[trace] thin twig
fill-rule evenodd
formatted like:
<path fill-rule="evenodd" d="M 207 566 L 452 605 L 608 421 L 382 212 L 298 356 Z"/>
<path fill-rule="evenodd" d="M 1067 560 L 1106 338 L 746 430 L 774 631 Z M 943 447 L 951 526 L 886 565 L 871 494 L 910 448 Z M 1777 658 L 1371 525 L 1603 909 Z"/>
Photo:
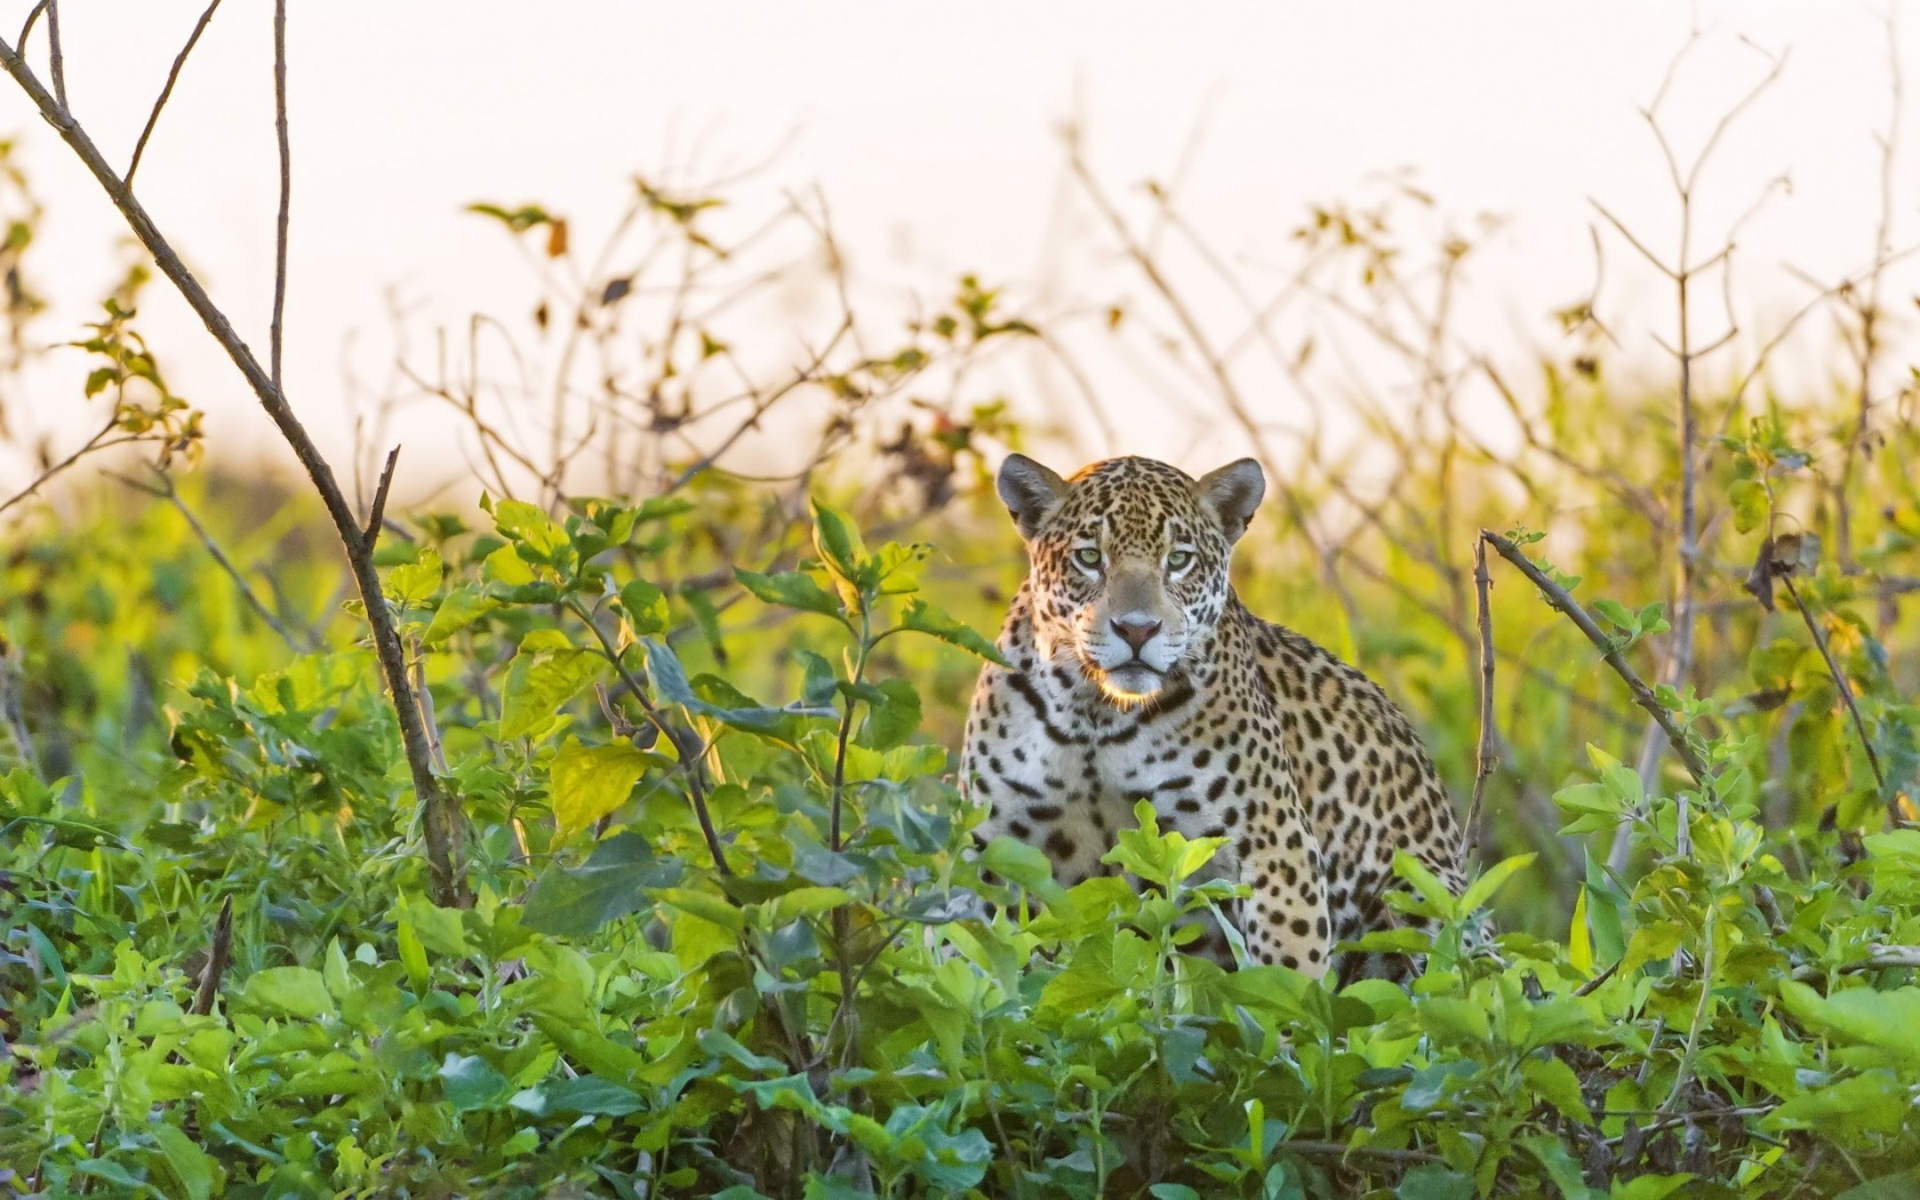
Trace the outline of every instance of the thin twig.
<path fill-rule="evenodd" d="M 186 61 L 210 22 L 222 0 L 210 0 L 208 7 L 204 10 L 183 47 L 176 57 L 161 91 L 153 106 L 148 119 L 138 139 L 123 179 L 129 189 L 149 140 L 172 93 Z"/>
<path fill-rule="evenodd" d="M 65 83 L 63 51 L 59 19 L 58 0 L 47 0 L 46 11 L 48 26 L 49 54 L 49 69 L 53 87 L 53 93 L 62 115 L 70 113 Z"/>
<path fill-rule="evenodd" d="M 1596 990 L 1617 973 L 1624 959 L 1617 959 L 1598 974 L 1584 983 L 1572 993 L 1576 997 L 1584 997 Z"/>
<path fill-rule="evenodd" d="M 35 24 L 39 18 L 47 9 L 49 0 L 38 0 L 28 13 L 18 38 L 18 43 L 21 53 L 25 52 L 29 36 Z"/>
<path fill-rule="evenodd" d="M 1499 764 L 1493 748 L 1495 661 L 1490 610 L 1490 579 L 1486 556 L 1486 539 L 1476 541 L 1474 578 L 1477 600 L 1477 620 L 1480 638 L 1480 677 L 1479 734 L 1475 778 L 1467 821 L 1466 863 L 1471 864 L 1477 854 L 1482 807 L 1487 781 Z"/>
<path fill-rule="evenodd" d="M 1563 613 L 1602 654 L 1603 658 L 1627 686 L 1634 699 L 1662 728 L 1695 783 L 1703 788 L 1710 788 L 1710 771 L 1671 712 L 1658 700 L 1652 689 L 1625 660 L 1618 648 L 1580 604 L 1561 586 L 1550 578 L 1507 538 L 1484 529 L 1479 536 L 1530 579 L 1552 607 Z"/>
<path fill-rule="evenodd" d="M 1438 1154 L 1412 1149 L 1363 1146 L 1353 1146 L 1336 1142 L 1287 1139 L 1276 1144 L 1275 1149 L 1315 1157 L 1332 1157 L 1343 1158 L 1351 1156 L 1372 1158 L 1384 1161 L 1411 1163 L 1431 1163 L 1443 1161 Z"/>
<path fill-rule="evenodd" d="M 230 893 L 224 900 L 213 930 L 206 963 L 197 986 L 195 998 L 190 1011 L 194 1014 L 203 1016 L 211 1014 L 221 981 L 231 961 L 232 924 L 233 920 L 233 899 Z"/>
<path fill-rule="evenodd" d="M 1877 784 L 1877 789 L 1888 809 L 1889 821 L 1897 827 L 1902 823 L 1898 796 L 1889 796 L 1886 778 L 1864 719 L 1857 705 L 1852 688 L 1831 652 L 1827 639 L 1815 621 L 1788 573 L 1780 572 L 1776 576 L 1801 616 L 1851 717 Z"/>
<path fill-rule="evenodd" d="M 646 688 L 624 663 L 621 653 L 585 608 L 578 601 L 568 600 L 566 604 L 569 610 L 586 625 L 600 643 L 603 653 L 641 707 L 648 721 L 670 741 L 680 759 L 688 782 L 689 800 L 718 873 L 725 876 L 733 874 L 724 855 L 724 848 L 711 818 L 699 761 L 707 750 L 692 733 L 668 719 L 652 701 Z"/>
<path fill-rule="evenodd" d="M 384 519 L 384 512 L 401 448 L 397 444 L 388 456 L 378 481 L 363 536 L 370 549 L 377 543 Z"/>
<path fill-rule="evenodd" d="M 286 72 L 286 0 L 276 0 L 274 15 L 274 72 L 275 118 L 279 171 L 279 194 L 275 246 L 275 287 L 270 328 L 270 376 L 277 392 L 282 384 L 283 318 L 288 276 L 288 241 L 291 185 L 291 162 L 287 107 Z"/>

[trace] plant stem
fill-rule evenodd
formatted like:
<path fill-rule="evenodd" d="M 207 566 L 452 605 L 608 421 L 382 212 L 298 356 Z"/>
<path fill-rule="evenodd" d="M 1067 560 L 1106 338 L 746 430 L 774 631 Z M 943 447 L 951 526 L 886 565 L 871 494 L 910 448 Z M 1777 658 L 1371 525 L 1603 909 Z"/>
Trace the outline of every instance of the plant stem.
<path fill-rule="evenodd" d="M 594 635 L 606 657 L 639 703 L 649 723 L 664 736 L 675 749 L 688 782 L 689 800 L 718 873 L 724 875 L 731 875 L 707 802 L 704 783 L 700 773 L 700 760 L 706 751 L 691 732 L 666 719 L 665 715 L 651 702 L 644 684 L 629 671 L 620 654 L 586 608 L 573 598 L 569 597 L 562 602 Z"/>
<path fill-rule="evenodd" d="M 1888 795 L 1886 778 L 1862 714 L 1858 707 L 1851 687 L 1832 654 L 1827 640 L 1794 585 L 1790 576 L 1782 572 L 1778 577 L 1802 618 L 1853 721 L 1883 802 L 1888 806 L 1889 822 L 1896 827 L 1902 824 L 1898 797 Z"/>

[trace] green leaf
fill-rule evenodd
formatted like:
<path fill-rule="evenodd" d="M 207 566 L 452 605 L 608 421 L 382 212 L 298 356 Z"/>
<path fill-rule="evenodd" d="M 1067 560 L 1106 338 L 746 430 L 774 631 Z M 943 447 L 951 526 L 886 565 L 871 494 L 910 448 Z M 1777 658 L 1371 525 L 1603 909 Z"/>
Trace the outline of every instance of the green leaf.
<path fill-rule="evenodd" d="M 504 545 L 488 554 L 483 563 L 482 574 L 484 580 L 511 588 L 528 585 L 534 582 L 535 576 L 531 566 L 519 556 L 513 545 Z"/>
<path fill-rule="evenodd" d="M 735 577 L 752 595 L 767 603 L 828 616 L 844 622 L 845 618 L 837 599 L 818 585 L 810 575 L 797 571 L 768 575 L 736 568 Z"/>
<path fill-rule="evenodd" d="M 1595 1200 L 1602 1194 L 1585 1184 L 1583 1169 L 1559 1138 L 1541 1135 L 1517 1139 L 1519 1143 L 1540 1162 L 1548 1177 L 1558 1188 L 1565 1200 Z"/>
<path fill-rule="evenodd" d="M 1208 862 L 1228 838 L 1188 839 L 1177 831 L 1159 832 L 1153 804 L 1142 799 L 1134 806 L 1138 828 L 1118 830 L 1114 846 L 1102 858 L 1102 862 L 1117 865 L 1145 880 L 1169 889 L 1184 881 Z"/>
<path fill-rule="evenodd" d="M 816 499 L 810 501 L 814 527 L 814 545 L 822 560 L 837 577 L 850 583 L 859 584 L 866 551 L 857 528 L 849 515 Z"/>
<path fill-rule="evenodd" d="M 461 959 L 473 955 L 473 949 L 467 938 L 463 923 L 463 910 L 439 907 L 424 898 L 412 898 L 402 906 L 407 921 L 424 948 L 448 959 Z"/>
<path fill-rule="evenodd" d="M 1871 1179 L 1837 1195 L 1833 1200 L 1920 1200 L 1920 1168 Z"/>
<path fill-rule="evenodd" d="M 1683 1173 L 1664 1175 L 1651 1174 L 1639 1176 L 1627 1183 L 1616 1179 L 1609 1194 L 1610 1200 L 1662 1200 L 1678 1192 L 1696 1179 L 1694 1175 Z"/>
<path fill-rule="evenodd" d="M 1743 534 L 1758 528 L 1766 519 L 1769 503 L 1766 487 L 1761 481 L 1754 479 L 1735 480 L 1728 488 L 1728 499 L 1733 512 L 1736 531 Z"/>
<path fill-rule="evenodd" d="M 1588 925 L 1588 888 L 1583 884 L 1578 890 L 1569 930 L 1568 953 L 1569 964 L 1576 970 L 1584 974 L 1591 974 L 1594 963 L 1591 937 Z"/>
<path fill-rule="evenodd" d="M 647 670 L 655 692 L 664 702 L 692 707 L 703 703 L 694 694 L 683 667 L 673 649 L 666 642 L 649 639 L 645 643 Z"/>
<path fill-rule="evenodd" d="M 1824 997 L 1805 984 L 1787 980 L 1780 985 L 1780 995 L 1787 1008 L 1805 1024 L 1840 1040 L 1876 1047 L 1910 1063 L 1920 1064 L 1920 1040 L 1913 1035 L 1920 1027 L 1920 986 L 1881 991 L 1868 987 L 1852 988 Z"/>
<path fill-rule="evenodd" d="M 519 233 L 536 226 L 551 223 L 552 217 L 538 205 L 524 205 L 512 210 L 490 203 L 475 203 L 467 206 L 467 212 L 488 216 L 501 222 L 514 232 Z"/>
<path fill-rule="evenodd" d="M 808 886 L 795 889 L 778 896 L 769 907 L 769 919 L 775 927 L 781 926 L 803 917 L 821 913 L 851 902 L 854 897 L 844 889 L 837 887 Z"/>
<path fill-rule="evenodd" d="M 678 885 L 684 864 L 680 859 L 657 859 L 646 837 L 636 833 L 622 833 L 600 843 L 581 867 L 551 869 L 541 876 L 526 901 L 524 924 L 540 932 L 567 937 L 585 937 L 611 921 L 649 907 L 645 889 L 668 888 Z"/>
<path fill-rule="evenodd" d="M 549 1109 L 553 1111 L 619 1117 L 643 1110 L 646 1106 L 645 1099 L 631 1088 L 595 1075 L 587 1075 L 549 1082 L 542 1090 Z"/>
<path fill-rule="evenodd" d="M 802 702 L 811 706 L 825 706 L 831 704 L 838 693 L 840 680 L 832 664 L 823 656 L 811 650 L 801 649 L 794 652 L 803 666 Z"/>
<path fill-rule="evenodd" d="M 1487 903 L 1502 885 L 1516 873 L 1532 864 L 1537 855 L 1532 852 L 1508 858 L 1486 871 L 1468 887 L 1457 903 L 1460 914 L 1471 914 Z"/>
<path fill-rule="evenodd" d="M 503 606 L 500 600 L 482 593 L 477 585 L 466 584 L 452 590 L 441 600 L 425 635 L 426 644 L 437 648 L 455 633 L 469 626 L 488 613 Z"/>
<path fill-rule="evenodd" d="M 396 926 L 396 943 L 398 956 L 406 972 L 411 986 L 417 994 L 424 995 L 431 983 L 431 970 L 424 947 L 404 905 L 399 911 Z"/>
<path fill-rule="evenodd" d="M 697 1038 L 697 1044 L 710 1054 L 728 1059 L 752 1071 L 786 1074 L 786 1065 L 781 1060 L 752 1052 L 735 1039 L 721 1030 L 709 1028 L 700 1031 Z"/>
<path fill-rule="evenodd" d="M 620 589 L 620 603 L 635 636 L 642 637 L 662 632 L 668 628 L 670 616 L 666 600 L 661 590 L 644 580 L 634 579 Z"/>
<path fill-rule="evenodd" d="M 383 590 L 388 599 L 403 607 L 417 607 L 433 597 L 442 583 L 443 567 L 439 554 L 430 547 L 424 550 L 416 562 L 396 566 L 389 571 L 384 583 Z"/>
<path fill-rule="evenodd" d="M 1521 1062 L 1521 1071 L 1534 1092 L 1569 1118 L 1589 1124 L 1594 1119 L 1584 1100 L 1579 1079 L 1564 1061 L 1556 1057 L 1529 1057 Z"/>
<path fill-rule="evenodd" d="M 540 560 L 550 560 L 556 551 L 568 545 L 568 538 L 564 530 L 537 506 L 517 500 L 502 500 L 495 503 L 493 514 L 496 527 L 500 533 L 518 546 L 530 549 Z"/>
<path fill-rule="evenodd" d="M 217 1168 L 213 1160 L 178 1127 L 161 1121 L 149 1128 L 160 1148 L 168 1166 L 179 1181 L 190 1200 L 207 1200 L 211 1194 Z"/>
<path fill-rule="evenodd" d="M 248 1003 L 291 1017 L 312 1019 L 330 1015 L 335 1009 L 321 972 L 309 968 L 292 966 L 267 968 L 257 972 L 249 978 L 243 990 L 243 996 Z"/>
<path fill-rule="evenodd" d="M 1791 1129 L 1838 1129 L 1854 1134 L 1880 1133 L 1890 1135 L 1899 1132 L 1910 1107 L 1909 1088 L 1891 1070 L 1872 1070 L 1792 1097 L 1764 1118 L 1761 1127 L 1774 1132 Z M 1911 1038 L 1911 1027 L 1894 1034 Z"/>
<path fill-rule="evenodd" d="M 1476 1190 L 1472 1178 L 1449 1169 L 1443 1165 L 1430 1163 L 1415 1167 L 1405 1173 L 1393 1194 L 1397 1200 L 1473 1200 Z"/>
<path fill-rule="evenodd" d="M 1416 1006 L 1422 1025 L 1446 1042 L 1486 1042 L 1491 1036 L 1488 1012 L 1476 1002 L 1458 997 L 1436 996 L 1421 1000 Z"/>
<path fill-rule="evenodd" d="M 502 712 L 498 732 L 499 741 L 509 741 L 547 727 L 563 707 L 604 674 L 608 664 L 602 655 L 573 646 L 562 632 L 551 629 L 538 629 L 526 635 L 508 669 L 503 689 Z"/>
<path fill-rule="evenodd" d="M 899 746 L 919 728 L 922 712 L 920 697 L 912 683 L 904 679 L 888 679 L 877 685 L 878 704 L 871 701 L 861 735 L 862 742 L 873 750 L 888 750 Z"/>
<path fill-rule="evenodd" d="M 1021 887 L 1050 904 L 1065 891 L 1054 879 L 1051 860 L 1039 848 L 1004 835 L 993 838 L 981 852 L 981 864 L 984 868 Z"/>
<path fill-rule="evenodd" d="M 670 888 L 659 891 L 658 898 L 663 902 L 679 910 L 721 926 L 736 934 L 744 930 L 744 915 L 741 909 L 719 896 L 691 889 Z"/>
<path fill-rule="evenodd" d="M 590 747 L 569 735 L 551 762 L 549 777 L 549 797 L 556 824 L 556 833 L 561 839 L 589 827 L 624 804 L 649 764 L 651 756 L 625 741 Z"/>
<path fill-rule="evenodd" d="M 1634 613 L 1619 602 L 1608 598 L 1600 598 L 1592 601 L 1590 607 L 1615 627 L 1625 633 L 1637 633 L 1639 628 Z"/>
<path fill-rule="evenodd" d="M 439 1072 L 446 1098 L 457 1111 L 465 1112 L 499 1106 L 508 1099 L 513 1087 L 507 1077 L 478 1056 L 465 1057 L 449 1052 Z"/>
<path fill-rule="evenodd" d="M 1395 874 L 1405 881 L 1424 899 L 1443 915 L 1450 916 L 1466 911 L 1454 897 L 1444 882 L 1414 856 L 1404 851 L 1397 851 L 1392 864 Z M 1494 881 L 1495 888 L 1505 875 Z"/>
<path fill-rule="evenodd" d="M 937 607 L 923 600 L 917 599 L 909 604 L 902 617 L 900 628 L 924 633 L 969 651 L 979 657 L 1002 667 L 1010 666 L 994 644 L 969 627 L 951 617 Z"/>

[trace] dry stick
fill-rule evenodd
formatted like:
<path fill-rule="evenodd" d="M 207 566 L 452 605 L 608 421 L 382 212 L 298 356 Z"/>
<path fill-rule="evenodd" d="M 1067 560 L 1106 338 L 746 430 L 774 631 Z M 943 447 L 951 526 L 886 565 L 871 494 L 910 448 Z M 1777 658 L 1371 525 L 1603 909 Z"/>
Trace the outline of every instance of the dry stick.
<path fill-rule="evenodd" d="M 61 113 L 69 112 L 68 100 L 65 84 L 64 63 L 57 0 L 47 0 L 46 7 L 49 47 L 49 69 L 54 93 Z"/>
<path fill-rule="evenodd" d="M 230 893 L 225 899 L 213 930 L 207 961 L 201 975 L 190 1011 L 194 1014 L 203 1016 L 211 1014 L 221 981 L 231 961 L 231 948 L 233 913 L 233 899 Z"/>
<path fill-rule="evenodd" d="M 1850 684 L 1831 653 L 1827 639 L 1818 626 L 1788 575 L 1783 573 L 1777 576 L 1802 618 L 1851 716 L 1883 800 L 1888 805 L 1888 821 L 1896 828 L 1903 824 L 1897 796 L 1889 796 L 1886 778 L 1862 714 L 1858 707 Z"/>
<path fill-rule="evenodd" d="M 20 51 L 24 54 L 30 33 L 37 20 L 47 9 L 49 0 L 37 0 L 25 19 L 18 40 Z"/>
<path fill-rule="evenodd" d="M 1695 653 L 1700 546 L 1697 493 L 1699 429 L 1693 389 L 1694 362 L 1728 344 L 1737 331 L 1732 325 L 1710 344 L 1696 348 L 1691 335 L 1692 284 L 1696 277 L 1729 261 L 1734 247 L 1731 234 L 1719 250 L 1701 261 L 1693 261 L 1694 200 L 1701 175 L 1730 126 L 1779 78 L 1786 58 L 1774 59 L 1771 71 L 1722 115 L 1683 174 L 1658 116 L 1659 110 L 1694 39 L 1672 60 L 1656 98 L 1642 113 L 1664 158 L 1679 205 L 1679 231 L 1676 258 L 1670 266 L 1599 201 L 1592 202 L 1597 212 L 1650 264 L 1675 285 L 1677 336 L 1672 346 L 1656 335 L 1653 340 L 1678 363 L 1675 424 L 1680 456 L 1680 513 L 1676 532 L 1678 567 L 1673 609 L 1671 650 L 1664 672 L 1670 686 L 1680 687 L 1691 670 Z M 1637 767 L 1644 784 L 1648 782 L 1659 755 L 1662 726 L 1648 729 Z M 1625 824 L 1617 832 L 1607 860 L 1611 870 L 1623 870 L 1630 844 Z M 1683 851 L 1689 844 L 1689 803 L 1683 795 L 1678 810 L 1678 841 Z"/>
<path fill-rule="evenodd" d="M 168 102 L 186 61 L 210 22 L 222 0 L 212 0 L 199 19 L 186 42 L 174 61 L 164 85 L 152 108 L 148 120 L 137 141 L 124 177 L 125 184 L 130 188 L 148 142 L 156 127 L 164 106 Z"/>
<path fill-rule="evenodd" d="M 287 108 L 286 75 L 286 0 L 276 0 L 274 14 L 274 77 L 275 117 L 279 174 L 279 194 L 275 246 L 276 257 L 275 286 L 270 327 L 270 376 L 277 392 L 282 383 L 283 319 L 288 271 L 288 242 L 291 184 L 290 177 L 291 163 Z"/>
<path fill-rule="evenodd" d="M 1467 844 L 1464 859 L 1470 865 L 1478 852 L 1479 826 L 1486 783 L 1499 764 L 1493 747 L 1495 662 L 1490 611 L 1490 579 L 1486 556 L 1486 538 L 1476 541 L 1474 578 L 1477 600 L 1477 617 L 1480 640 L 1480 677 L 1479 735 L 1475 778 L 1467 821 Z"/>
<path fill-rule="evenodd" d="M 123 181 L 118 178 L 86 131 L 50 93 L 11 46 L 0 40 L 0 64 L 91 172 L 152 258 L 232 360 L 312 482 L 340 538 L 365 609 L 377 657 L 393 701 L 422 817 L 435 900 L 443 906 L 465 905 L 471 899 L 461 879 L 454 843 L 458 811 L 434 774 L 428 741 L 413 696 L 404 654 L 366 539 L 326 460 L 277 385 Z"/>
<path fill-rule="evenodd" d="M 362 535 L 370 551 L 377 542 L 384 519 L 384 511 L 401 448 L 397 444 L 389 454 L 379 478 L 366 525 Z"/>
<path fill-rule="evenodd" d="M 1652 689 L 1624 659 L 1619 650 L 1581 605 L 1565 589 L 1550 578 L 1507 538 L 1484 529 L 1479 536 L 1532 581 L 1550 605 L 1568 617 L 1602 654 L 1604 660 L 1626 684 L 1634 699 L 1655 721 L 1665 733 L 1695 783 L 1703 788 L 1710 788 L 1708 766 L 1693 748 L 1671 712 L 1658 700 Z"/>

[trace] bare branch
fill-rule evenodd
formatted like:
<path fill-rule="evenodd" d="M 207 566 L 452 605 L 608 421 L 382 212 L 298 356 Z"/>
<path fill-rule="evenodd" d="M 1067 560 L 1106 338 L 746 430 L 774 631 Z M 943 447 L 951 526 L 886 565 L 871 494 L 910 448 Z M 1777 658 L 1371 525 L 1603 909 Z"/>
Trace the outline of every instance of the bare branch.
<path fill-rule="evenodd" d="M 459 907 L 469 901 L 455 850 L 459 818 L 454 802 L 434 774 L 430 751 L 409 680 L 404 652 L 367 541 L 331 468 L 281 390 L 150 217 L 141 202 L 111 168 L 87 132 L 45 87 L 12 47 L 0 41 L 0 64 L 86 166 L 151 256 L 160 272 L 168 278 L 232 360 L 314 485 L 342 542 L 365 608 L 382 674 L 392 698 L 423 819 L 436 903 Z M 275 290 L 284 289 L 284 272 Z"/>
<path fill-rule="evenodd" d="M 396 445 L 387 458 L 377 483 L 367 522 L 362 535 L 370 551 L 377 542 L 384 520 L 384 512 L 401 447 Z"/>
<path fill-rule="evenodd" d="M 211 1014 L 222 979 L 231 962 L 231 953 L 233 910 L 233 897 L 229 893 L 225 898 L 213 929 L 206 961 L 197 984 L 195 997 L 190 1010 L 193 1014 L 203 1016 Z"/>
<path fill-rule="evenodd" d="M 1604 660 L 1624 682 L 1635 700 L 1665 732 L 1695 783 L 1703 788 L 1711 788 L 1710 771 L 1671 712 L 1658 700 L 1652 689 L 1626 661 L 1615 644 L 1586 611 L 1564 588 L 1550 578 L 1507 538 L 1484 529 L 1479 536 L 1530 579 L 1551 606 L 1569 618 L 1580 631 L 1601 653 Z"/>
<path fill-rule="evenodd" d="M 1903 823 L 1898 796 L 1889 796 L 1886 777 L 1865 721 L 1858 706 L 1850 683 L 1834 658 L 1827 639 L 1794 585 L 1790 573 L 1782 571 L 1775 574 L 1798 611 L 1851 717 L 1877 785 L 1877 791 L 1888 808 L 1888 822 L 1896 828 Z"/>
<path fill-rule="evenodd" d="M 291 163 L 287 108 L 286 77 L 286 0 L 275 0 L 274 21 L 274 102 L 279 171 L 279 196 L 275 244 L 275 285 L 270 331 L 270 375 L 275 390 L 279 391 L 282 384 L 283 321 L 288 269 L 288 237 L 291 187 Z"/>
<path fill-rule="evenodd" d="M 53 93 L 61 113 L 70 113 L 65 84 L 63 51 L 59 17 L 58 0 L 47 0 L 46 7 L 49 47 L 49 71 L 53 86 Z"/>
<path fill-rule="evenodd" d="M 1466 823 L 1467 834 L 1466 863 L 1471 864 L 1478 853 L 1479 825 L 1487 780 L 1497 768 L 1498 761 L 1493 748 L 1495 733 L 1493 707 L 1495 665 L 1490 608 L 1490 577 L 1487 566 L 1485 537 L 1476 541 L 1474 578 L 1477 598 L 1477 614 L 1480 639 L 1480 677 L 1479 736 L 1476 759 L 1476 770 L 1471 802 Z"/>
<path fill-rule="evenodd" d="M 138 138 L 127 169 L 123 178 L 129 189 L 149 140 L 171 95 L 188 57 L 209 24 L 222 0 L 210 0 L 173 63 L 162 89 L 151 110 L 149 117 Z"/>

